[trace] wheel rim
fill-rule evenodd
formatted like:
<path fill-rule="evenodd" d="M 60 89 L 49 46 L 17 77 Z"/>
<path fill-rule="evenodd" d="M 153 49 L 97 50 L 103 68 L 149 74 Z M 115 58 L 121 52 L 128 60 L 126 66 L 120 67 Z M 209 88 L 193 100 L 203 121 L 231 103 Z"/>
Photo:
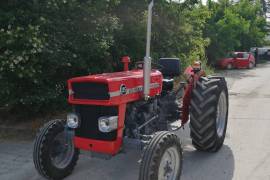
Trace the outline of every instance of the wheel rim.
<path fill-rule="evenodd" d="M 65 168 L 69 165 L 72 160 L 74 153 L 74 146 L 72 141 L 67 139 L 64 132 L 61 132 L 54 138 L 52 142 L 52 146 L 50 150 L 50 156 L 52 164 L 56 167 L 60 169 L 64 169 Z"/>
<path fill-rule="evenodd" d="M 217 133 L 219 137 L 222 137 L 223 136 L 226 122 L 227 110 L 227 100 L 226 96 L 224 92 L 223 91 L 220 95 L 217 108 L 217 112 L 216 125 Z"/>
<path fill-rule="evenodd" d="M 179 154 L 176 147 L 171 147 L 165 151 L 161 159 L 161 160 L 158 173 L 158 180 L 176 180 L 177 178 L 178 171 L 180 166 L 180 159 Z"/>
<path fill-rule="evenodd" d="M 232 69 L 232 65 L 230 64 L 228 64 L 227 68 L 230 69 Z"/>

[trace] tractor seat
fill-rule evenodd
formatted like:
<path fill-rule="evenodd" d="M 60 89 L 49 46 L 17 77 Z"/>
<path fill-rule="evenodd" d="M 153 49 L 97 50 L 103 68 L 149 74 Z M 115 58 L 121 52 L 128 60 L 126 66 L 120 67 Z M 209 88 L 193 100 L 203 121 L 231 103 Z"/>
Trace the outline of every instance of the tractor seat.
<path fill-rule="evenodd" d="M 179 76 L 181 72 L 181 64 L 179 58 L 160 58 L 159 60 L 159 64 L 162 68 L 161 69 L 162 74 L 164 78 L 163 81 L 163 90 L 166 91 L 172 91 L 174 86 L 174 79 L 172 78 Z"/>
<path fill-rule="evenodd" d="M 173 89 L 174 83 L 174 79 L 172 78 L 166 78 L 166 76 L 163 80 L 163 90 L 168 91 L 174 90 Z"/>

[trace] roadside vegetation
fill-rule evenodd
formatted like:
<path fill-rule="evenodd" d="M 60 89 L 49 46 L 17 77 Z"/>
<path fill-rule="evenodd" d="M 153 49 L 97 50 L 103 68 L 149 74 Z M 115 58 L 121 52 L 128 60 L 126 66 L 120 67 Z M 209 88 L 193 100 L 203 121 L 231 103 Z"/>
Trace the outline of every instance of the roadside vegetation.
<path fill-rule="evenodd" d="M 66 108 L 66 80 L 75 76 L 105 72 L 119 71 L 123 68 L 119 58 L 125 55 L 129 55 L 133 62 L 142 60 L 145 52 L 146 16 L 147 0 L 45 0 L 31 0 L 25 1 L 15 0 L 1 1 L 0 4 L 0 113 L 6 112 L 27 116 L 31 114 L 36 114 L 59 111 Z M 240 0 L 237 4 L 227 0 L 209 1 L 204 5 L 196 0 L 187 0 L 181 4 L 173 1 L 157 0 L 154 12 L 152 43 L 152 56 L 154 60 L 160 57 L 179 57 L 185 67 L 196 59 L 202 60 L 204 65 L 213 65 L 217 59 L 223 56 L 229 51 L 237 50 L 248 51 L 250 47 L 260 46 L 264 44 L 264 40 L 267 33 L 266 26 L 266 21 L 260 1 Z"/>

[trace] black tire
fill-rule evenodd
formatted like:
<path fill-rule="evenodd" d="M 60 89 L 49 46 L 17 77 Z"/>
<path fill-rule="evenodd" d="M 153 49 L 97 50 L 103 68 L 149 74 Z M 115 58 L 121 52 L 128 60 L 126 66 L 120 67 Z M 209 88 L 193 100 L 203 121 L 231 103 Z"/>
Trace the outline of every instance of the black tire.
<path fill-rule="evenodd" d="M 79 155 L 79 150 L 75 148 L 74 149 L 73 143 L 71 147 L 72 151 L 71 156 L 67 163 L 68 164 L 63 167 L 57 167 L 53 162 L 51 157 L 53 152 L 52 152 L 55 147 L 55 141 L 56 143 L 55 137 L 60 134 L 65 132 L 64 131 L 65 121 L 63 120 L 52 120 L 43 126 L 40 130 L 36 137 L 34 145 L 33 158 L 35 167 L 37 170 L 39 174 L 48 179 L 50 179 L 57 180 L 62 179 L 71 174 L 77 162 Z"/>
<path fill-rule="evenodd" d="M 227 83 L 223 77 L 201 77 L 192 92 L 191 100 L 190 115 L 190 126 L 192 143 L 197 150 L 209 152 L 216 152 L 222 147 L 225 137 L 227 127 L 228 117 L 228 94 Z M 218 105 L 222 96 L 223 107 L 221 111 L 218 111 Z M 217 119 L 225 120 L 217 122 Z M 218 115 L 218 113 L 224 115 Z M 221 117 L 223 118 L 216 118 Z"/>
<path fill-rule="evenodd" d="M 182 170 L 182 150 L 180 141 L 178 137 L 174 134 L 167 131 L 159 131 L 161 132 L 157 132 L 151 140 L 149 144 L 145 147 L 142 155 L 142 159 L 140 167 L 139 180 L 159 180 L 158 175 L 159 175 L 159 171 L 161 164 L 162 158 L 165 153 L 168 150 L 172 150 L 176 153 L 177 151 L 178 160 L 176 157 L 176 162 L 177 160 L 179 164 L 174 167 L 175 169 L 173 177 L 175 177 L 175 180 L 180 180 L 180 178 Z"/>

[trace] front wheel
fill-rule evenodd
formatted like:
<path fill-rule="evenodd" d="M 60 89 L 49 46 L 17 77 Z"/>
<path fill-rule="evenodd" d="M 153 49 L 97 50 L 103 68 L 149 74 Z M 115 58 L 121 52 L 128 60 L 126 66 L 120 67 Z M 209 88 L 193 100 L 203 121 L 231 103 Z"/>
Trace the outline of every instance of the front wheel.
<path fill-rule="evenodd" d="M 248 66 L 248 69 L 250 69 L 254 68 L 254 65 L 251 61 Z"/>
<path fill-rule="evenodd" d="M 53 179 L 57 180 L 62 179 L 71 174 L 77 162 L 79 154 L 79 149 L 75 148 L 71 138 L 67 138 L 67 135 L 64 130 L 65 126 L 65 120 L 53 120 L 44 125 L 40 130 L 40 131 L 36 138 L 34 145 L 33 158 L 35 167 L 40 175 L 48 179 Z"/>
<path fill-rule="evenodd" d="M 181 175 L 182 167 L 182 150 L 179 138 L 175 134 L 165 131 L 160 132 L 156 133 L 150 142 L 145 148 L 143 153 L 142 160 L 140 168 L 139 180 L 179 180 Z"/>
<path fill-rule="evenodd" d="M 222 147 L 225 137 L 227 127 L 228 115 L 228 91 L 226 82 L 223 77 L 201 77 L 197 83 L 195 88 L 193 89 L 191 102 L 190 115 L 190 122 L 191 134 L 192 142 L 195 148 L 202 151 L 212 152 L 216 152 Z"/>

